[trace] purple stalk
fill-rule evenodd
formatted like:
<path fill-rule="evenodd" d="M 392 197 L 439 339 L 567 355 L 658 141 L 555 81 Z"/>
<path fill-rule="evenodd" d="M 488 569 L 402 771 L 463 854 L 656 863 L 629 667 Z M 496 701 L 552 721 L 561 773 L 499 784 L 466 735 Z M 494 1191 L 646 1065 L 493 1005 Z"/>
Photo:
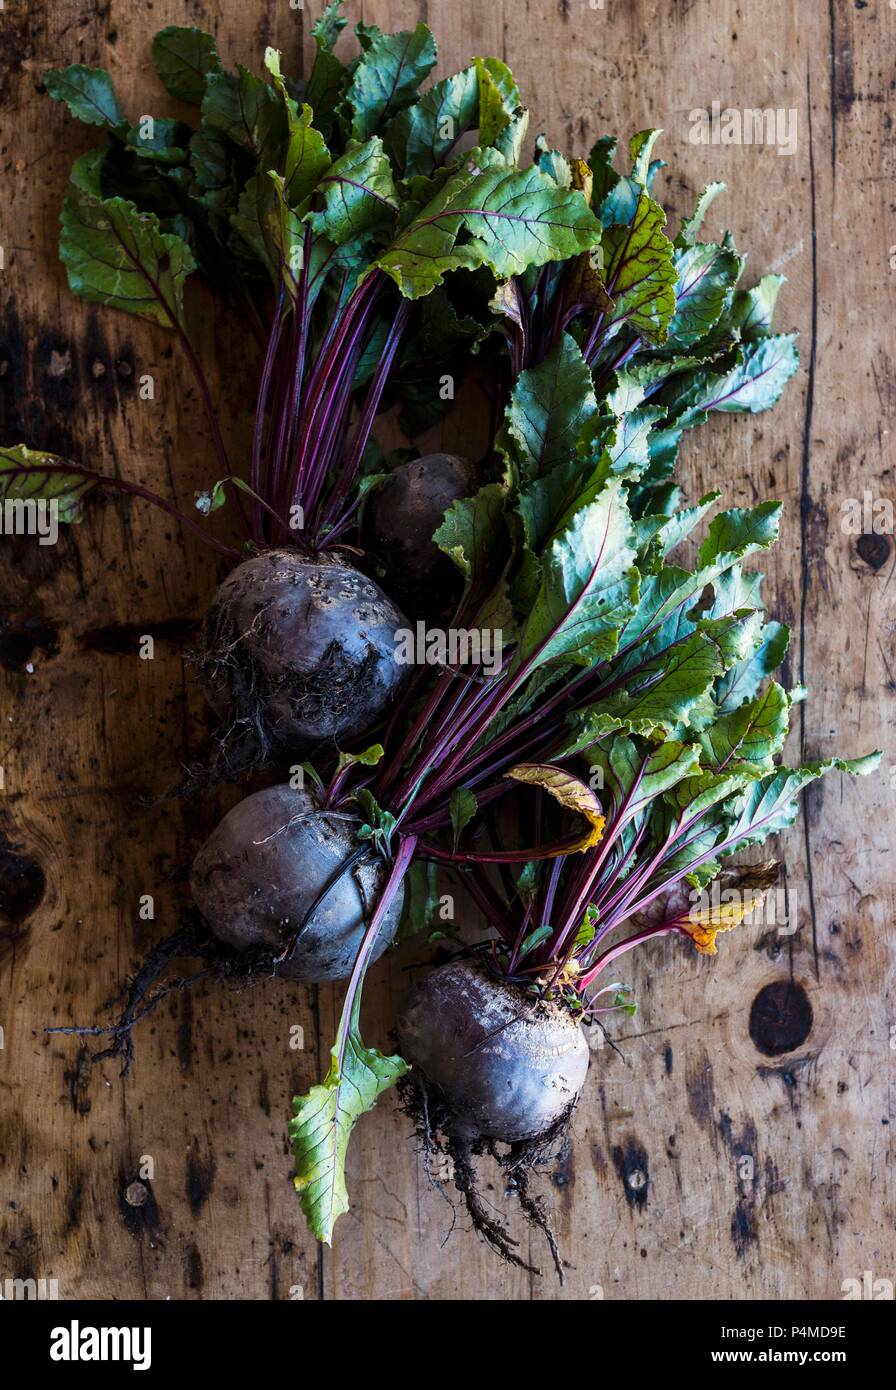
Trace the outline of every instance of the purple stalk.
<path fill-rule="evenodd" d="M 312 488 L 315 480 L 310 465 L 320 446 L 319 433 L 330 401 L 334 371 L 338 383 L 344 373 L 346 356 L 350 353 L 353 340 L 357 338 L 359 318 L 363 332 L 367 314 L 380 289 L 379 278 L 381 272 L 374 271 L 360 286 L 355 288 L 340 312 L 333 318 L 309 379 L 304 419 L 298 447 L 294 500 L 302 502 L 308 488 Z"/>
<path fill-rule="evenodd" d="M 602 899 L 597 905 L 601 912 L 603 925 L 600 935 L 605 936 L 623 917 L 633 910 L 631 905 L 637 894 L 653 874 L 673 841 L 671 833 L 662 846 L 647 863 L 627 878 L 606 900 Z"/>
<path fill-rule="evenodd" d="M 452 673 L 443 670 L 435 682 L 420 712 L 404 736 L 400 745 L 383 770 L 378 780 L 379 796 L 387 788 L 399 773 L 405 761 L 416 746 L 424 731 L 430 727 L 441 704 L 450 687 Z M 387 732 L 387 746 L 389 740 L 388 735 L 394 727 L 400 712 L 396 709 Z M 418 675 L 422 676 L 424 672 L 422 668 Z"/>
<path fill-rule="evenodd" d="M 631 788 L 624 799 L 614 820 L 612 830 L 593 853 L 593 859 L 589 858 L 589 872 L 583 887 L 572 903 L 565 916 L 565 922 L 559 934 L 551 944 L 551 955 L 556 958 L 577 929 L 590 899 L 594 883 L 612 849 L 629 819 L 635 796 L 643 778 L 648 760 L 646 757 Z"/>
<path fill-rule="evenodd" d="M 397 800 L 416 794 L 423 779 L 442 758 L 448 754 L 444 765 L 428 788 L 420 795 L 419 806 L 421 810 L 446 794 L 452 785 L 468 781 L 469 766 L 464 771 L 464 764 L 479 741 L 485 735 L 492 720 L 508 702 L 519 687 L 537 666 L 539 657 L 555 635 L 556 628 L 542 640 L 528 658 L 522 659 L 513 675 L 503 674 L 496 682 L 494 695 L 487 691 L 485 700 L 479 694 L 462 713 L 462 718 L 449 726 L 447 734 L 443 729 L 441 738 L 434 748 L 429 739 L 425 765 L 421 768 L 418 759 L 398 787 Z M 607 538 L 606 532 L 589 578 L 578 597 L 567 611 L 564 621 L 568 622 L 582 601 L 601 562 Z M 421 833 L 421 823 L 415 822 L 414 829 Z M 515 856 L 507 862 L 521 862 Z M 529 858 L 540 857 L 533 853 Z"/>
<path fill-rule="evenodd" d="M 267 406 L 275 360 L 283 326 L 283 310 L 285 298 L 285 288 L 282 284 L 278 296 L 273 323 L 269 336 L 257 395 L 250 469 L 250 482 L 253 491 L 262 496 L 261 468 L 262 464 L 262 447 Z M 252 501 L 253 537 L 259 542 L 263 539 L 263 524 L 261 511 L 256 501 Z"/>
<path fill-rule="evenodd" d="M 295 456 L 292 486 L 292 495 L 298 495 L 304 484 L 304 450 L 308 409 L 307 400 L 309 396 L 316 398 L 319 387 L 319 371 L 321 362 L 328 353 L 343 320 L 347 307 L 351 300 L 350 295 L 329 321 L 318 349 L 317 356 L 309 374 L 306 390 L 306 418 L 295 444 Z M 340 301 L 344 292 L 347 277 L 344 273 L 339 296 Z"/>
<path fill-rule="evenodd" d="M 732 847 L 743 837 L 743 829 L 735 829 L 734 833 L 711 847 L 682 869 L 652 888 L 648 895 L 636 904 L 637 910 L 641 910 L 678 883 L 688 874 Z M 671 848 L 678 851 L 688 840 L 681 837 L 694 828 L 714 807 L 709 807 L 699 815 L 684 823 L 674 835 L 669 837 L 652 864 L 660 869 Z M 778 812 L 774 807 L 768 815 L 750 824 L 751 831 L 760 828 L 772 820 Z M 616 920 L 621 920 L 622 912 L 617 907 Z M 635 910 L 626 902 L 625 911 Z"/>
<path fill-rule="evenodd" d="M 428 723 L 422 723 L 422 713 L 414 725 L 420 725 L 418 736 L 423 736 L 428 728 L 433 731 L 426 736 L 424 749 L 418 759 L 397 786 L 390 789 L 395 805 L 402 805 L 421 783 L 421 779 L 428 775 L 457 739 L 470 716 L 490 694 L 487 683 L 475 686 L 475 693 L 470 697 L 468 684 L 462 683 L 447 711 L 442 714 L 440 722 L 436 730 L 432 729 L 432 715 Z M 433 799 L 434 793 L 420 797 L 420 805 L 426 804 Z M 451 683 L 449 678 L 444 687 L 444 692 L 449 692 Z M 435 707 L 441 703 L 441 696 Z M 459 680 L 457 673 L 452 673 Z"/>
<path fill-rule="evenodd" d="M 528 928 L 531 921 L 533 904 L 531 901 L 527 906 L 517 933 L 512 954 L 508 963 L 508 973 L 512 974 L 516 968 L 522 946 L 528 933 Z"/>
<path fill-rule="evenodd" d="M 557 858 L 552 865 L 543 901 L 540 926 L 549 925 L 552 914 L 560 876 L 563 866 L 563 859 Z"/>
<path fill-rule="evenodd" d="M 604 366 L 595 381 L 595 391 L 600 394 L 601 389 L 611 376 L 623 366 L 639 351 L 642 346 L 641 340 L 636 337 L 633 342 L 621 350 L 611 362 Z"/>
<path fill-rule="evenodd" d="M 379 933 L 384 916 L 400 888 L 415 853 L 416 841 L 413 836 L 401 838 L 389 877 L 381 894 L 359 949 L 348 985 L 339 1026 L 339 1040 L 337 1054 L 337 1070 L 341 1075 L 347 1042 L 360 1000 L 359 994 Z"/>
<path fill-rule="evenodd" d="M 482 852 L 447 850 L 428 842 L 420 847 L 426 856 L 439 862 L 479 864 L 511 864 L 545 860 L 567 855 L 577 851 L 581 845 L 581 835 L 576 838 L 545 847 L 537 846 L 527 849 L 504 851 L 491 850 Z"/>
<path fill-rule="evenodd" d="M 620 854 L 617 846 L 614 852 L 614 860 L 606 864 L 600 877 L 592 886 L 592 894 L 604 895 L 609 886 L 610 880 L 618 880 L 627 869 L 631 862 L 635 858 L 647 832 L 649 822 L 646 816 L 628 848 L 624 853 Z"/>
<path fill-rule="evenodd" d="M 688 935 L 679 925 L 661 925 L 643 929 L 634 935 L 606 950 L 577 982 L 577 987 L 581 993 L 589 986 L 600 972 L 615 959 L 646 940 L 674 933 Z"/>
<path fill-rule="evenodd" d="M 332 344 L 312 409 L 308 412 L 304 427 L 301 460 L 301 491 L 297 488 L 294 500 L 304 507 L 306 526 L 314 513 L 324 487 L 341 425 L 345 422 L 358 362 L 363 351 L 364 337 L 368 329 L 368 314 L 376 295 L 367 306 L 362 297 L 343 323 Z M 319 524 L 314 524 L 315 541 L 321 539 L 321 529 Z"/>
<path fill-rule="evenodd" d="M 521 659 L 516 671 L 509 676 L 506 689 L 499 690 L 484 716 L 480 716 L 472 731 L 467 735 L 460 754 L 455 754 L 445 773 L 453 772 L 460 758 L 468 754 L 487 730 L 492 718 L 503 708 L 538 665 L 541 655 L 550 644 L 559 629 L 570 622 L 583 602 L 600 567 L 609 532 L 611 518 L 608 511 L 605 533 L 590 573 L 578 596 L 566 611 L 562 623 L 550 631 L 527 658 Z"/>
<path fill-rule="evenodd" d="M 322 526 L 329 544 L 348 525 L 358 503 L 357 498 L 346 513 L 341 511 L 358 474 L 392 365 L 412 309 L 411 301 L 402 299 L 390 329 L 384 349 L 369 387 L 361 418 L 347 459 L 340 469 L 338 483 L 327 505 Z"/>
<path fill-rule="evenodd" d="M 482 913 L 496 928 L 504 940 L 509 943 L 515 939 L 515 930 L 508 912 L 499 899 L 482 866 L 474 864 L 473 872 L 465 876 L 464 880 L 467 890 Z"/>
<path fill-rule="evenodd" d="M 113 488 L 147 500 L 169 515 L 216 551 L 233 559 L 243 559 L 242 552 L 219 541 L 189 515 L 183 512 L 174 504 L 138 483 L 108 475 L 103 475 L 73 464 L 64 466 L 55 465 L 51 471 L 89 478 L 95 486 Z M 6 477 L 13 476 L 17 473 L 33 473 L 34 469 L 6 470 Z"/>
<path fill-rule="evenodd" d="M 423 818 L 411 817 L 408 822 L 408 828 L 419 836 L 436 832 L 450 825 L 450 800 L 444 799 L 437 808 Z M 477 794 L 477 802 L 480 810 L 515 789 L 519 789 L 519 783 L 503 781 Z M 466 786 L 466 782 L 458 782 L 458 786 Z"/>

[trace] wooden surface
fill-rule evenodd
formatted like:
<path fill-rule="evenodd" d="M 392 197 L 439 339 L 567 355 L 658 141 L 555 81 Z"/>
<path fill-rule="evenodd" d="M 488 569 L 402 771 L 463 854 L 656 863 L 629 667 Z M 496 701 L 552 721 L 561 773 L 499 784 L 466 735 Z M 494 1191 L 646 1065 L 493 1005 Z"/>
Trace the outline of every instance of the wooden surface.
<path fill-rule="evenodd" d="M 754 278 L 767 267 L 787 273 L 778 324 L 800 330 L 804 370 L 772 415 L 719 420 L 688 438 L 682 474 L 689 497 L 722 486 L 730 503 L 780 496 L 786 508 L 782 542 L 768 566 L 771 611 L 797 628 L 787 675 L 810 686 L 790 750 L 797 757 L 887 749 L 880 774 L 857 785 L 834 777 L 808 793 L 805 818 L 780 846 L 798 909 L 794 936 L 758 931 L 726 939 L 714 961 L 661 942 L 631 968 L 640 1014 L 617 1029 L 620 1052 L 596 1051 L 568 1158 L 545 1176 L 569 1270 L 565 1288 L 501 1266 L 431 1185 L 391 1096 L 359 1124 L 348 1165 L 353 1210 L 338 1226 L 333 1250 L 315 1247 L 294 1204 L 284 1130 L 290 1096 L 317 1078 L 339 998 L 278 985 L 240 996 L 220 990 L 165 1004 L 140 1036 L 133 1075 L 121 1083 L 115 1066 L 85 1070 L 75 1040 L 44 1035 L 45 1024 L 93 1021 L 145 947 L 172 926 L 188 862 L 222 805 L 144 804 L 171 781 L 200 738 L 202 710 L 181 657 L 216 579 L 216 559 L 150 509 L 121 500 L 91 507 L 87 521 L 53 547 L 0 539 L 3 811 L 0 940 L 0 1276 L 57 1278 L 61 1297 L 415 1299 L 840 1297 L 843 1279 L 895 1278 L 893 871 L 894 554 L 892 536 L 861 541 L 839 527 L 843 499 L 894 496 L 893 244 L 896 240 L 892 115 L 896 14 L 884 0 L 678 0 L 490 0 L 383 0 L 347 6 L 350 14 L 391 28 L 427 19 L 440 39 L 440 73 L 491 52 L 511 63 L 540 129 L 580 155 L 600 133 L 664 126 L 662 192 L 674 225 L 708 179 L 729 183 L 707 225 L 732 227 Z M 260 63 L 266 43 L 282 48 L 287 71 L 298 72 L 303 16 L 282 0 L 156 0 L 154 5 L 7 0 L 0 17 L 2 136 L 0 382 L 6 411 L 0 438 L 63 451 L 188 498 L 216 474 L 196 403 L 165 332 L 74 301 L 57 259 L 57 214 L 71 158 L 93 141 L 40 92 L 43 69 L 76 61 L 109 66 L 130 115 L 168 110 L 149 63 L 149 37 L 166 22 L 193 22 L 216 32 L 222 57 Z M 796 108 L 799 146 L 792 158 L 765 147 L 691 145 L 689 111 L 723 106 Z M 230 436 L 245 439 L 250 382 L 244 343 L 199 302 L 200 349 L 226 373 Z M 805 991 L 812 1028 L 795 1050 L 763 1056 L 750 1035 L 751 1006 L 761 988 L 793 981 L 782 1026 L 798 1028 Z M 404 958 L 379 965 L 367 993 L 366 1036 L 384 1043 L 406 978 Z M 123 1196 L 149 1157 L 151 1200 L 136 1209 Z M 490 1195 L 530 1246 L 511 1201 L 496 1188 Z M 155 660 L 137 657 L 139 635 L 155 634 Z M 136 380 L 152 373 L 157 399 L 140 401 Z M 154 895 L 155 921 L 139 919 L 142 894 Z M 306 1051 L 290 1050 L 290 1028 L 304 1028 Z M 304 42 L 321 6 L 307 0 Z"/>

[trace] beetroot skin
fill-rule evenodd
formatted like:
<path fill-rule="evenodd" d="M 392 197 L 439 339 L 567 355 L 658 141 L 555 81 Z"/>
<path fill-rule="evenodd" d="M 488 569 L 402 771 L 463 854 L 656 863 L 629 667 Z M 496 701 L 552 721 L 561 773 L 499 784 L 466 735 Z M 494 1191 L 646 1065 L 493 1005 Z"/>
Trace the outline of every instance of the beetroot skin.
<path fill-rule="evenodd" d="M 224 726 L 228 744 L 244 753 L 246 761 L 263 761 L 274 748 L 289 752 L 302 751 L 324 741 L 349 741 L 364 734 L 380 719 L 411 672 L 395 660 L 395 631 L 408 625 L 404 616 L 371 579 L 340 559 L 323 556 L 308 560 L 292 550 L 269 550 L 239 565 L 219 587 L 205 618 L 197 664 L 207 699 Z"/>
<path fill-rule="evenodd" d="M 322 812 L 313 793 L 278 785 L 247 796 L 226 815 L 194 859 L 191 882 L 194 899 L 215 937 L 238 949 L 283 947 L 291 940 L 326 884 L 358 849 L 351 823 Z M 279 974 L 306 984 L 343 979 L 350 974 L 365 931 L 387 877 L 385 865 L 370 851 L 341 875 L 304 925 L 291 959 L 280 967 Z M 385 915 L 372 958 L 377 959 L 395 937 L 404 898 L 400 890 Z"/>
<path fill-rule="evenodd" d="M 571 1111 L 583 1087 L 589 1063 L 589 1048 L 583 1031 L 563 1005 L 530 998 L 518 987 L 491 975 L 483 966 L 472 961 L 457 961 L 437 969 L 414 987 L 403 1006 L 398 1027 L 401 1055 L 439 1091 L 452 1116 L 452 1131 L 461 1139 L 493 1138 L 508 1143 L 534 1139 L 547 1133 Z"/>
<path fill-rule="evenodd" d="M 390 590 L 413 617 L 434 614 L 457 598 L 462 586 L 458 569 L 432 539 L 452 503 L 475 492 L 477 484 L 474 467 L 466 460 L 456 455 L 436 453 L 399 465 L 372 495 L 365 515 L 364 542 L 371 555 L 385 569 Z"/>

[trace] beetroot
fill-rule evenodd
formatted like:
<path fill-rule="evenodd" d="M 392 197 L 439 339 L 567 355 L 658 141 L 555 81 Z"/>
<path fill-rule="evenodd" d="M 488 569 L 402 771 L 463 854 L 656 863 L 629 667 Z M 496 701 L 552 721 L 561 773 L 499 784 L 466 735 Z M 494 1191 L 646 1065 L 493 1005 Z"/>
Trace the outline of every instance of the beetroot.
<path fill-rule="evenodd" d="M 589 1048 L 583 1031 L 562 1005 L 530 998 L 518 986 L 491 975 L 483 965 L 470 961 L 457 961 L 437 969 L 414 988 L 403 1006 L 399 1021 L 400 1052 L 440 1094 L 450 1112 L 453 1132 L 462 1139 L 493 1139 L 509 1143 L 535 1139 L 547 1133 L 570 1114 L 583 1087 L 589 1063 Z"/>
<path fill-rule="evenodd" d="M 350 740 L 367 732 L 379 720 L 410 673 L 395 661 L 395 630 L 406 626 L 406 619 L 375 583 L 343 560 L 324 555 L 309 559 L 292 550 L 274 548 L 240 564 L 221 584 L 205 616 L 198 669 L 209 702 L 223 723 L 230 747 L 242 750 L 249 761 L 263 760 L 271 750 L 300 751 L 326 740 Z"/>
<path fill-rule="evenodd" d="M 351 821 L 323 812 L 313 792 L 277 786 L 254 793 L 240 802 L 223 819 L 194 859 L 191 882 L 194 899 L 215 937 L 237 948 L 284 948 L 299 933 L 292 957 L 281 966 L 278 973 L 306 984 L 342 979 L 351 973 L 365 930 L 386 879 L 385 865 L 370 850 L 357 846 Z M 370 959 L 376 959 L 393 939 L 401 913 L 403 894 L 400 890 L 386 913 Z"/>
<path fill-rule="evenodd" d="M 399 465 L 372 495 L 365 518 L 364 541 L 368 551 L 387 572 L 390 591 L 414 617 L 436 613 L 456 599 L 460 589 L 460 577 L 457 568 L 432 539 L 447 510 L 456 500 L 471 495 L 476 486 L 475 470 L 468 461 L 455 455 L 436 453 Z"/>

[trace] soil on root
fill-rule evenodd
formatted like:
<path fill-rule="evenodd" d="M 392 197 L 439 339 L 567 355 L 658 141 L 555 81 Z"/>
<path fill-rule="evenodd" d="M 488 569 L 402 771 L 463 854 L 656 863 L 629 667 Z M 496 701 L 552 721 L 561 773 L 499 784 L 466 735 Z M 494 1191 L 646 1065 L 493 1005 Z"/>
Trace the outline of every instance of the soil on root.
<path fill-rule="evenodd" d="M 217 735 L 215 766 L 227 777 L 242 776 L 267 766 L 284 743 L 284 733 L 270 713 L 272 701 L 290 706 L 297 723 L 315 725 L 325 718 L 339 724 L 348 721 L 376 677 L 380 657 L 372 648 L 360 665 L 346 659 L 340 643 L 331 642 L 314 672 L 285 671 L 274 681 L 270 671 L 262 668 L 229 620 L 223 605 L 209 615 L 205 645 L 190 657 L 205 691 L 221 692 L 220 707 L 239 712 Z M 292 736 L 288 741 L 292 752 L 303 753 L 317 740 L 308 740 L 303 748 Z"/>
<path fill-rule="evenodd" d="M 562 1155 L 569 1142 L 568 1132 L 575 1101 L 547 1132 L 533 1139 L 504 1144 L 488 1137 L 472 1142 L 459 1136 L 453 1129 L 451 1112 L 440 1090 L 425 1081 L 418 1073 L 410 1072 L 398 1082 L 400 1109 L 413 1121 L 416 1137 L 423 1154 L 431 1184 L 443 1193 L 448 1180 L 439 1176 L 435 1166 L 447 1159 L 452 1165 L 454 1186 L 461 1195 L 473 1227 L 503 1260 L 540 1277 L 542 1270 L 522 1259 L 518 1243 L 501 1220 L 487 1209 L 489 1200 L 483 1195 L 475 1161 L 478 1157 L 493 1160 L 506 1178 L 508 1188 L 515 1196 L 528 1223 L 545 1237 L 559 1282 L 564 1283 L 563 1266 L 557 1241 L 544 1198 L 533 1188 L 539 1171 Z"/>
<path fill-rule="evenodd" d="M 267 764 L 275 750 L 301 754 L 324 743 L 358 736 L 375 724 L 408 675 L 394 660 L 394 634 L 407 620 L 375 583 L 341 555 L 325 552 L 308 559 L 289 549 L 263 551 L 235 569 L 219 587 L 205 615 L 199 647 L 190 657 L 210 704 L 220 722 L 220 760 L 239 774 Z"/>

